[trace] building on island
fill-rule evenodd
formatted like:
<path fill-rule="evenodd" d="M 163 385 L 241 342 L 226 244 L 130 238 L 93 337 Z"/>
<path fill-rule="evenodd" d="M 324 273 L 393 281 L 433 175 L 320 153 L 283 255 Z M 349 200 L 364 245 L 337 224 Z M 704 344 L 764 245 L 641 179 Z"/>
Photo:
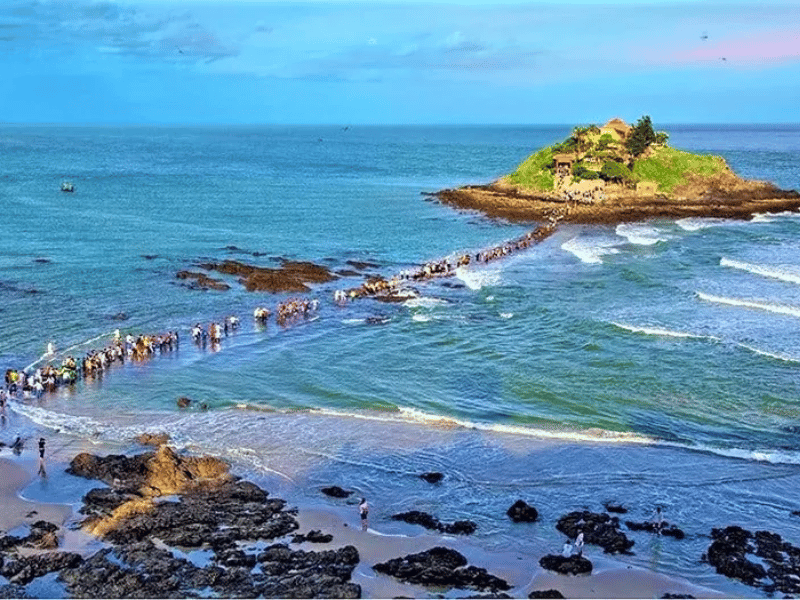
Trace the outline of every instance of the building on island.
<path fill-rule="evenodd" d="M 611 135 L 616 140 L 621 141 L 626 139 L 632 129 L 632 127 L 625 123 L 622 119 L 615 118 L 608 121 L 604 126 L 600 128 L 601 135 L 607 133 Z"/>

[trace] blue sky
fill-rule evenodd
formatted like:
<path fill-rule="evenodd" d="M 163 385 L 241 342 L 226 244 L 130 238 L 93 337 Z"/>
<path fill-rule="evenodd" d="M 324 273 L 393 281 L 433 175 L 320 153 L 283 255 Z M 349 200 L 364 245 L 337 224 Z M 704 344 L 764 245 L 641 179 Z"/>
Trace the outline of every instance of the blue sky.
<path fill-rule="evenodd" d="M 741 122 L 800 122 L 800 0 L 773 2 L 623 1 L 558 3 L 454 1 L 356 2 L 172 1 L 4 0 L 0 8 L 0 63 L 4 79 L 0 91 L 0 121 L 63 123 L 333 123 L 337 124 L 452 123 L 589 123 L 620 116 L 630 121 L 649 113 L 656 123 Z"/>

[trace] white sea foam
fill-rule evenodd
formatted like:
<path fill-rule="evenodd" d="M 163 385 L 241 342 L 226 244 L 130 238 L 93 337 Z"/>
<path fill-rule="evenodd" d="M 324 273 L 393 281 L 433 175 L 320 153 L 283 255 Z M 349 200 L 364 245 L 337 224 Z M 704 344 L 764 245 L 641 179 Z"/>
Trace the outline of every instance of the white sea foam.
<path fill-rule="evenodd" d="M 769 213 L 757 213 L 752 216 L 751 222 L 758 223 L 770 223 L 774 221 L 774 220 Z"/>
<path fill-rule="evenodd" d="M 800 317 L 800 307 L 791 306 L 741 299 L 716 296 L 697 291 L 697 296 L 702 300 L 709 302 L 745 308 L 749 308 L 796 317 Z"/>
<path fill-rule="evenodd" d="M 717 227 L 731 224 L 733 221 L 726 219 L 710 217 L 706 218 L 702 217 L 688 217 L 676 221 L 676 223 L 682 230 L 693 232 L 713 227 Z"/>
<path fill-rule="evenodd" d="M 738 346 L 746 349 L 756 354 L 785 362 L 796 363 L 800 363 L 800 358 L 781 353 L 769 351 L 757 348 L 747 344 L 738 343 Z"/>
<path fill-rule="evenodd" d="M 689 449 L 693 451 L 705 452 L 725 457 L 752 461 L 763 462 L 771 464 L 781 464 L 800 465 L 800 452 L 780 450 L 760 450 L 737 448 L 721 448 L 705 444 L 696 445 L 668 442 L 658 442 L 658 445 L 665 446 Z"/>
<path fill-rule="evenodd" d="M 746 271 L 754 274 L 787 282 L 796 284 L 800 284 L 800 270 L 796 267 L 783 267 L 759 265 L 731 259 L 724 257 L 720 260 L 720 266 Z"/>
<path fill-rule="evenodd" d="M 627 239 L 631 244 L 648 246 L 667 241 L 669 238 L 657 229 L 651 226 L 640 224 L 628 223 L 618 224 L 615 230 L 616 234 Z"/>
<path fill-rule="evenodd" d="M 455 272 L 456 277 L 464 283 L 470 290 L 479 290 L 486 286 L 493 286 L 498 285 L 501 281 L 501 273 L 499 269 L 482 268 L 472 269 L 464 267 L 458 267 Z"/>
<path fill-rule="evenodd" d="M 403 302 L 403 305 L 409 308 L 432 308 L 438 306 L 443 306 L 449 304 L 446 300 L 430 297 L 418 297 Z"/>
<path fill-rule="evenodd" d="M 429 322 L 431 319 L 431 317 L 426 315 L 419 314 L 415 314 L 412 316 L 412 320 L 419 322 Z"/>
<path fill-rule="evenodd" d="M 582 262 L 589 264 L 603 264 L 602 256 L 619 253 L 615 242 L 608 240 L 595 240 L 575 237 L 562 244 L 561 248 L 573 254 Z"/>
<path fill-rule="evenodd" d="M 511 319 L 514 315 L 514 313 L 508 312 L 503 312 L 499 313 L 499 316 L 504 319 Z"/>
<path fill-rule="evenodd" d="M 712 336 L 698 334 L 687 332 L 670 330 L 664 328 L 652 327 L 636 326 L 618 322 L 611 322 L 614 326 L 634 333 L 638 333 L 648 335 L 667 337 L 719 340 L 719 338 Z"/>

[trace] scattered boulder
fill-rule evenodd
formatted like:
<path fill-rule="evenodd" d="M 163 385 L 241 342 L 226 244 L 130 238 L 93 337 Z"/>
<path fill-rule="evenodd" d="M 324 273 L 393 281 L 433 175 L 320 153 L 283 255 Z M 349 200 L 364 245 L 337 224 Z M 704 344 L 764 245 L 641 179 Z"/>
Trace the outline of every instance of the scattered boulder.
<path fill-rule="evenodd" d="M 345 490 L 338 486 L 329 486 L 321 489 L 322 493 L 330 497 L 337 498 L 347 498 L 354 493 L 351 491 Z"/>
<path fill-rule="evenodd" d="M 393 515 L 392 520 L 402 521 L 411 524 L 421 525 L 427 529 L 449 534 L 461 534 L 468 535 L 474 533 L 477 528 L 477 524 L 468 520 L 462 520 L 451 523 L 443 523 L 437 518 L 427 513 L 415 510 Z"/>
<path fill-rule="evenodd" d="M 562 555 L 546 555 L 540 559 L 539 563 L 542 568 L 565 575 L 574 575 L 587 574 L 591 573 L 593 566 L 591 562 L 583 556 L 573 555 L 569 557 L 565 557 Z"/>
<path fill-rule="evenodd" d="M 528 596 L 529 599 L 561 599 L 565 598 L 561 592 L 557 590 L 553 589 L 547 590 L 538 590 L 530 592 Z"/>
<path fill-rule="evenodd" d="M 230 289 L 230 285 L 220 280 L 211 278 L 202 273 L 191 272 L 183 270 L 178 272 L 176 275 L 176 279 L 187 280 L 194 280 L 192 284 L 189 287 L 202 290 L 226 291 Z"/>
<path fill-rule="evenodd" d="M 531 506 L 524 501 L 519 499 L 507 510 L 507 514 L 511 520 L 516 523 L 523 522 L 534 522 L 538 520 L 538 512 L 535 507 Z"/>
<path fill-rule="evenodd" d="M 625 525 L 632 531 L 645 531 L 665 536 L 674 537 L 675 539 L 682 540 L 685 536 L 684 532 L 675 525 L 671 525 L 667 522 L 663 521 L 660 527 L 656 524 L 648 521 L 642 522 L 625 521 Z"/>
<path fill-rule="evenodd" d="M 435 484 L 441 482 L 444 476 L 441 472 L 428 472 L 420 475 L 419 477 L 425 481 L 431 484 Z"/>
<path fill-rule="evenodd" d="M 374 565 L 373 569 L 377 572 L 395 577 L 403 582 L 420 585 L 497 592 L 511 589 L 510 585 L 505 581 L 488 573 L 485 569 L 467 565 L 467 559 L 455 550 L 443 547 L 435 547 L 429 550 Z"/>
<path fill-rule="evenodd" d="M 325 534 L 318 530 L 312 530 L 305 534 L 295 534 L 292 539 L 292 543 L 298 544 L 303 542 L 318 543 L 330 543 L 333 539 L 333 534 Z"/>
<path fill-rule="evenodd" d="M 187 408 L 191 405 L 193 401 L 190 398 L 183 396 L 177 399 L 176 403 L 179 408 Z"/>
<path fill-rule="evenodd" d="M 573 539 L 577 537 L 578 533 L 583 532 L 585 543 L 598 545 L 603 548 L 605 553 L 613 554 L 615 553 L 630 554 L 630 548 L 634 545 L 634 541 L 628 539 L 626 535 L 619 529 L 619 519 L 604 513 L 595 513 L 586 510 L 572 512 L 560 518 L 556 526 L 558 530 Z"/>
<path fill-rule="evenodd" d="M 602 504 L 608 513 L 622 514 L 626 514 L 629 510 L 622 505 L 610 502 L 606 502 Z"/>
<path fill-rule="evenodd" d="M 308 262 L 282 260 L 282 266 L 278 268 L 269 268 L 250 265 L 236 261 L 226 260 L 221 263 L 211 263 L 199 265 L 205 270 L 214 270 L 221 273 L 240 276 L 239 281 L 247 291 L 264 291 L 273 293 L 286 292 L 293 292 L 297 293 L 309 291 L 308 283 L 324 283 L 337 278 L 325 267 Z"/>

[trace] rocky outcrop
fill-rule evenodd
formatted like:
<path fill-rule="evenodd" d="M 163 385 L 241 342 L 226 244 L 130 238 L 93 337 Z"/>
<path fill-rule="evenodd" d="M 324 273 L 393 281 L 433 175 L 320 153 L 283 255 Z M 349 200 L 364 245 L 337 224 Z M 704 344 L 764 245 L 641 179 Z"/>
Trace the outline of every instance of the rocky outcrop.
<path fill-rule="evenodd" d="M 420 585 L 497 592 L 510 589 L 510 585 L 505 581 L 488 573 L 485 569 L 467 565 L 467 559 L 457 551 L 443 547 L 435 547 L 429 550 L 374 565 L 373 569 L 377 572 L 395 577 L 403 582 Z"/>
<path fill-rule="evenodd" d="M 587 574 L 591 573 L 593 566 L 589 560 L 582 556 L 574 555 L 569 557 L 565 557 L 561 555 L 546 555 L 540 559 L 539 563 L 542 568 L 565 575 L 572 575 Z"/>
<path fill-rule="evenodd" d="M 18 556 L 4 562 L 0 568 L 0 575 L 8 579 L 9 583 L 17 585 L 26 585 L 35 579 L 49 573 L 76 566 L 83 560 L 79 554 L 70 552 L 49 552 L 51 553 L 36 554 L 28 556 Z"/>
<path fill-rule="evenodd" d="M 420 511 L 411 511 L 403 513 L 392 515 L 392 520 L 402 521 L 411 524 L 421 525 L 427 529 L 449 534 L 459 534 L 468 535 L 474 533 L 477 528 L 477 524 L 468 520 L 461 520 L 450 523 L 443 523 L 437 518 L 427 513 Z"/>
<path fill-rule="evenodd" d="M 212 458 L 179 456 L 168 446 L 161 446 L 158 451 L 132 457 L 79 455 L 71 463 L 70 472 L 86 477 L 95 476 L 115 486 L 87 492 L 81 512 L 88 516 L 83 525 L 112 545 L 86 560 L 61 567 L 59 576 L 71 597 L 122 597 L 126 598 L 214 596 L 219 597 L 315 597 L 360 598 L 361 587 L 349 581 L 360 557 L 353 546 L 319 552 L 292 550 L 283 542 L 263 548 L 263 542 L 283 539 L 299 528 L 293 512 L 285 509 L 285 501 L 271 498 L 257 485 L 230 476 L 226 463 Z M 200 567 L 170 551 L 174 548 L 184 551 L 195 549 L 207 551 L 208 563 Z M 333 537 L 313 530 L 301 538 L 305 541 L 329 542 Z"/>
<path fill-rule="evenodd" d="M 593 513 L 589 511 L 575 511 L 561 517 L 556 526 L 558 530 L 574 540 L 580 532 L 584 532 L 584 540 L 586 544 L 594 544 L 603 548 L 605 553 L 615 554 L 613 553 L 630 554 L 630 548 L 635 544 L 620 529 L 619 519 L 604 513 Z"/>
<path fill-rule="evenodd" d="M 0 552 L 11 552 L 16 550 L 21 547 L 31 548 L 41 550 L 51 550 L 58 547 L 58 538 L 57 536 L 58 526 L 45 521 L 39 520 L 30 525 L 30 530 L 27 536 L 22 537 L 18 536 L 7 535 L 0 538 Z"/>
<path fill-rule="evenodd" d="M 333 534 L 326 534 L 318 530 L 312 530 L 305 534 L 295 534 L 292 539 L 292 543 L 298 544 L 306 542 L 313 543 L 330 543 L 333 539 Z"/>
<path fill-rule="evenodd" d="M 199 266 L 207 270 L 214 270 L 221 273 L 239 276 L 239 281 L 248 291 L 285 292 L 305 292 L 310 290 L 307 284 L 312 283 L 322 283 L 335 280 L 335 276 L 325 267 L 308 262 L 282 260 L 282 266 L 278 268 L 259 267 L 235 261 L 226 260 L 221 263 L 207 263 Z"/>
<path fill-rule="evenodd" d="M 519 499 L 507 510 L 507 514 L 511 520 L 516 523 L 523 522 L 534 522 L 538 520 L 538 512 L 536 508 Z"/>
<path fill-rule="evenodd" d="M 138 443 L 144 445 L 158 447 L 166 444 L 169 442 L 170 438 L 169 434 L 165 433 L 143 433 L 135 437 L 135 439 Z"/>
<path fill-rule="evenodd" d="M 760 530 L 754 534 L 738 526 L 730 526 L 724 529 L 712 529 L 711 536 L 713 541 L 704 557 L 719 573 L 731 578 L 737 579 L 749 585 L 762 589 L 769 594 L 780 592 L 786 594 L 800 594 L 800 549 L 785 541 L 778 534 Z M 747 559 L 748 554 L 753 554 L 756 560 Z"/>

